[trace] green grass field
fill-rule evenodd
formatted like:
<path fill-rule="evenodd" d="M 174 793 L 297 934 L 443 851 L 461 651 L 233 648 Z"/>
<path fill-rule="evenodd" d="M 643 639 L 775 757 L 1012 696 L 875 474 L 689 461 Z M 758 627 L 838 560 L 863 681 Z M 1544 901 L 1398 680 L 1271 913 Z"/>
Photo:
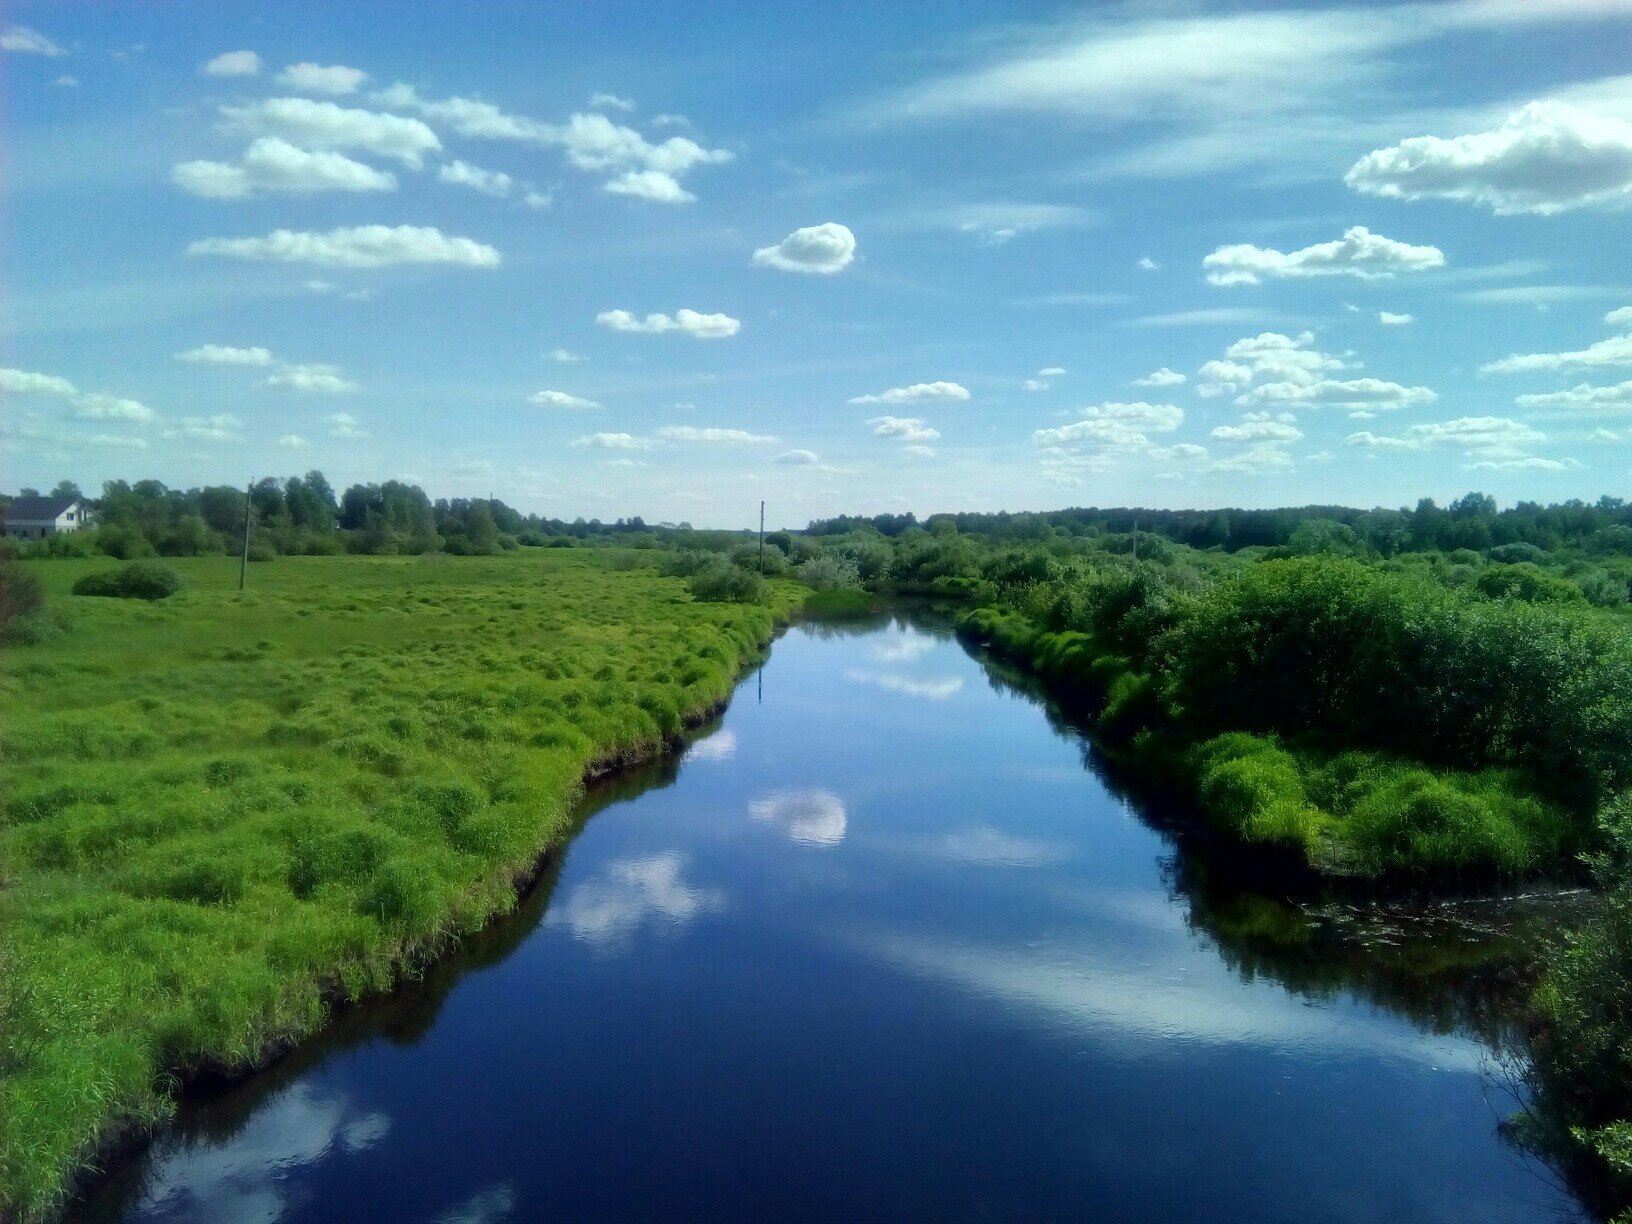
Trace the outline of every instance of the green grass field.
<path fill-rule="evenodd" d="M 0 666 L 0 1120 L 0 1214 L 47 1209 L 101 1140 L 167 1112 L 180 1070 L 245 1065 L 322 1024 L 332 1000 L 384 989 L 419 959 L 513 905 L 516 881 L 569 829 L 571 807 L 587 768 L 655 750 L 688 719 L 726 698 L 738 673 L 808 592 L 790 583 L 773 585 L 768 606 L 693 603 L 684 585 L 611 550 L 530 550 L 491 558 L 387 557 L 290 558 L 251 567 L 249 592 L 236 591 L 237 562 L 221 556 L 176 561 L 189 587 L 161 603 L 69 596 L 73 581 L 108 561 L 35 563 L 71 629 L 45 645 L 8 649 Z"/>

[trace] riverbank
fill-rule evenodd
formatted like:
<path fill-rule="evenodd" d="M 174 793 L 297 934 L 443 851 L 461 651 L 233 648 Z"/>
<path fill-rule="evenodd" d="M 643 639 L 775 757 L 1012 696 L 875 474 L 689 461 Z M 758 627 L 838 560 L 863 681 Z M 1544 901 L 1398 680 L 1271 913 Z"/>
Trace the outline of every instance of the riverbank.
<path fill-rule="evenodd" d="M 451 943 L 505 911 L 563 834 L 585 778 L 670 747 L 688 725 L 717 713 L 740 673 L 802 602 L 803 588 L 775 584 L 769 607 L 692 603 L 680 582 L 563 551 L 486 559 L 300 558 L 254 568 L 250 593 L 240 597 L 221 558 L 184 562 L 191 589 L 159 605 L 69 599 L 75 630 L 48 645 L 9 654 L 3 681 L 9 716 L 0 750 L 9 782 L 0 846 L 6 974 L 0 985 L 0 1198 L 15 1215 L 44 1213 L 102 1143 L 162 1118 L 183 1078 L 255 1067 L 322 1025 L 335 1003 L 384 990 Z M 59 561 L 41 567 L 47 582 L 67 588 L 83 566 Z"/>

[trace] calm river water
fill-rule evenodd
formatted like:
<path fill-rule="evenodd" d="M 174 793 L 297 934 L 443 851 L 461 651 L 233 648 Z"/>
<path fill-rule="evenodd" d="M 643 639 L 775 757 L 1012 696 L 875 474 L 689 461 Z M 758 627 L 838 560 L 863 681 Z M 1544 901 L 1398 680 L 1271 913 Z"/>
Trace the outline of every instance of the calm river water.
<path fill-rule="evenodd" d="M 795 627 L 686 755 L 596 789 L 581 834 L 516 914 L 396 998 L 345 1013 L 331 1033 L 250 1081 L 190 1096 L 176 1127 L 113 1169 L 73 1218 L 136 1221 L 441 1221 L 1132 1220 L 1162 1222 L 1554 1221 L 1577 1218 L 1574 1202 L 1498 1133 L 1515 1105 L 1499 1046 L 1500 953 L 1517 939 L 1508 907 L 1472 902 L 1409 913 L 1278 899 L 1244 890 L 1106 779 L 1083 740 L 1020 683 L 966 653 L 935 619 L 900 616 L 848 627 Z"/>

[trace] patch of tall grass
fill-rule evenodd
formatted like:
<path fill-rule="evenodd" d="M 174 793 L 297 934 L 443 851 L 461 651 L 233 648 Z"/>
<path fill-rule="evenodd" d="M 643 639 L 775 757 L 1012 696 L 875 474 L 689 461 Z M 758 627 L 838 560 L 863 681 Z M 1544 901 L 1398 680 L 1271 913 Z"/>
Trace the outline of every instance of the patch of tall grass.
<path fill-rule="evenodd" d="M 537 550 L 485 558 L 298 557 L 257 569 L 243 595 L 231 557 L 174 559 L 187 590 L 164 601 L 76 598 L 67 592 L 106 561 L 65 559 L 26 563 L 56 602 L 74 606 L 75 632 L 0 658 L 0 1116 L 0 1211 L 45 1212 L 109 1128 L 149 1123 L 170 1109 L 177 1071 L 242 1067 L 320 1025 L 334 1001 L 385 988 L 423 957 L 514 905 L 516 880 L 569 830 L 571 808 L 587 769 L 649 751 L 729 695 L 737 673 L 809 592 L 794 583 L 769 583 L 764 604 L 702 603 L 653 568 L 609 569 L 589 550 Z"/>

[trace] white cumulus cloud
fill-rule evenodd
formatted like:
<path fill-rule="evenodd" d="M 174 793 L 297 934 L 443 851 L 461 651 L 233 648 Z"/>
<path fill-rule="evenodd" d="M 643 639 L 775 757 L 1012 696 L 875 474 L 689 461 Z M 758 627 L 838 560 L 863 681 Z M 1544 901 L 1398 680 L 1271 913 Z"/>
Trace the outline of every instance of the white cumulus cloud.
<path fill-rule="evenodd" d="M 262 65 L 261 58 L 252 50 L 239 50 L 221 54 L 201 65 L 199 70 L 202 74 L 221 77 L 254 76 L 260 73 Z"/>
<path fill-rule="evenodd" d="M 342 95 L 353 93 L 368 79 L 368 73 L 356 68 L 339 65 L 324 66 L 309 62 L 288 65 L 276 78 L 278 84 L 303 92 Z"/>
<path fill-rule="evenodd" d="M 1481 373 L 1511 373 L 1531 371 L 1632 365 L 1632 333 L 1598 341 L 1581 350 L 1546 353 L 1516 354 L 1480 366 Z"/>
<path fill-rule="evenodd" d="M 79 397 L 72 407 L 72 415 L 78 419 L 93 420 L 119 420 L 143 423 L 151 423 L 157 419 L 157 413 L 150 407 L 136 400 L 112 395 L 93 393 Z"/>
<path fill-rule="evenodd" d="M 917 418 L 902 418 L 891 416 L 882 416 L 867 420 L 865 424 L 872 426 L 875 436 L 890 438 L 904 442 L 913 443 L 932 442 L 940 437 L 939 432 L 929 426 L 925 420 Z"/>
<path fill-rule="evenodd" d="M 0 392 L 11 394 L 34 394 L 70 397 L 78 394 L 77 388 L 70 380 L 57 376 L 8 368 L 0 368 Z"/>
<path fill-rule="evenodd" d="M 813 274 L 833 274 L 841 271 L 853 261 L 856 245 L 852 231 L 842 224 L 827 222 L 818 225 L 798 228 L 778 243 L 754 250 L 752 263 L 791 272 Z"/>
<path fill-rule="evenodd" d="M 1147 387 L 1161 387 L 1181 385 L 1188 381 L 1185 374 L 1163 367 L 1148 375 L 1133 381 L 1132 385 Z"/>
<path fill-rule="evenodd" d="M 514 180 L 507 174 L 478 167 L 459 159 L 440 166 L 438 173 L 440 181 L 455 185 L 464 186 L 482 193 L 498 197 L 508 196 Z"/>
<path fill-rule="evenodd" d="M 528 401 L 538 406 L 574 410 L 586 410 L 600 408 L 600 404 L 592 400 L 576 396 L 557 390 L 541 390 L 528 397 Z"/>
<path fill-rule="evenodd" d="M 778 454 L 773 461 L 778 464 L 792 466 L 813 466 L 819 464 L 819 455 L 807 449 L 793 449 Z"/>
<path fill-rule="evenodd" d="M 243 199 L 261 193 L 311 194 L 328 191 L 370 192 L 394 190 L 397 184 L 394 176 L 332 151 L 308 152 L 278 137 L 263 137 L 253 141 L 238 163 L 197 160 L 174 165 L 171 180 L 188 193 L 206 198 Z"/>
<path fill-rule="evenodd" d="M 195 363 L 258 366 L 268 366 L 274 361 L 269 350 L 261 346 L 238 347 L 210 344 L 205 344 L 175 355 L 177 360 Z"/>
<path fill-rule="evenodd" d="M 959 383 L 947 381 L 937 381 L 892 388 L 877 394 L 869 394 L 853 397 L 848 401 L 853 404 L 864 404 L 879 403 L 896 404 L 938 400 L 951 400 L 964 401 L 971 398 L 970 392 Z"/>
<path fill-rule="evenodd" d="M 435 133 L 420 120 L 368 110 L 342 107 L 333 102 L 278 96 L 240 107 L 224 106 L 220 109 L 230 128 L 256 136 L 275 137 L 307 150 L 356 150 L 399 160 L 411 167 L 421 167 L 425 155 L 440 150 L 441 144 Z"/>
<path fill-rule="evenodd" d="M 1257 284 L 1266 279 L 1293 278 L 1345 275 L 1368 279 L 1386 278 L 1401 272 L 1415 272 L 1444 266 L 1445 257 L 1437 247 L 1412 245 L 1372 233 L 1362 225 L 1347 229 L 1342 238 L 1289 252 L 1247 244 L 1221 246 L 1202 260 L 1210 283 L 1221 286 Z"/>
<path fill-rule="evenodd" d="M 721 313 L 705 314 L 683 307 L 672 316 L 662 313 L 648 313 L 643 320 L 628 311 L 620 309 L 605 311 L 597 315 L 596 322 L 612 330 L 656 334 L 671 332 L 680 332 L 698 339 L 715 339 L 733 337 L 740 329 L 741 321 Z"/>
<path fill-rule="evenodd" d="M 1410 313 L 1398 313 L 1384 310 L 1379 312 L 1379 322 L 1384 325 L 1393 326 L 1400 326 L 1407 325 L 1413 322 L 1414 318 Z"/>
<path fill-rule="evenodd" d="M 774 436 L 756 434 L 743 430 L 731 428 L 676 426 L 664 426 L 656 431 L 658 437 L 668 441 L 696 443 L 751 444 L 768 444 L 778 441 Z"/>
<path fill-rule="evenodd" d="M 624 432 L 599 432 L 575 439 L 571 444 L 576 447 L 634 450 L 649 449 L 651 445 L 650 441 Z"/>
<path fill-rule="evenodd" d="M 447 263 L 475 267 L 495 267 L 501 260 L 496 249 L 465 237 L 447 237 L 434 227 L 371 225 L 339 228 L 325 233 L 279 230 L 260 238 L 213 238 L 194 241 L 187 249 L 188 255 L 215 255 L 255 261 L 303 262 L 342 267 L 379 267 L 397 264 Z"/>
<path fill-rule="evenodd" d="M 14 25 L 6 28 L 0 35 L 0 50 L 16 53 L 37 54 L 49 57 L 59 57 L 67 54 L 66 50 L 46 35 L 27 27 Z"/>
<path fill-rule="evenodd" d="M 1399 200 L 1444 199 L 1484 206 L 1499 215 L 1527 213 L 1547 215 L 1578 208 L 1624 208 L 1632 203 L 1632 122 L 1598 114 L 1556 101 L 1537 101 L 1513 113 L 1499 129 L 1448 138 L 1420 136 L 1369 153 L 1350 168 L 1344 182 L 1360 192 Z"/>
<path fill-rule="evenodd" d="M 344 378 L 335 366 L 323 364 L 283 365 L 285 366 L 262 381 L 262 386 L 291 390 L 304 393 L 347 393 L 357 389 L 357 384 Z"/>

